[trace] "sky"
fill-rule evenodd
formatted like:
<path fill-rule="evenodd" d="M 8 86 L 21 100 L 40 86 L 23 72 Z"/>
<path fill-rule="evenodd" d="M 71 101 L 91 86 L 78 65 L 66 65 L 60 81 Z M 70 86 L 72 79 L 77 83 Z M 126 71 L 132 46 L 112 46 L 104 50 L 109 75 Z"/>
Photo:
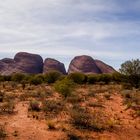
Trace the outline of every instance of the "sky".
<path fill-rule="evenodd" d="M 133 59 L 140 58 L 140 0 L 0 0 L 0 59 L 5 57 L 9 57 L 13 58 L 16 53 L 21 51 L 26 52 L 40 54 L 44 59 L 49 57 L 54 58 L 64 63 L 67 68 L 71 60 L 74 57 L 78 55 L 90 55 L 95 59 L 99 59 L 112 66 L 117 69 L 119 69 L 121 64 L 127 60 Z"/>

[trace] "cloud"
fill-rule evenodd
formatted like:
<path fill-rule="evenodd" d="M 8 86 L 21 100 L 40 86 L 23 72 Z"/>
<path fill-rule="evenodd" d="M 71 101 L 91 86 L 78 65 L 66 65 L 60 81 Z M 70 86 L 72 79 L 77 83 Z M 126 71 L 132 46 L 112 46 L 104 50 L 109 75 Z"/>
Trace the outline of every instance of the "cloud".
<path fill-rule="evenodd" d="M 66 57 L 71 58 L 75 55 L 88 54 L 103 60 L 109 63 L 112 59 L 112 65 L 116 67 L 120 64 L 125 60 L 136 57 L 139 57 L 140 48 L 139 46 L 140 42 L 139 37 L 140 39 L 140 17 L 139 19 L 140 7 L 139 0 L 132 1 L 130 0 L 124 0 L 123 2 L 120 0 L 106 0 L 108 1 L 100 0 L 76 0 L 39 0 L 13 0 L 15 1 L 7 0 L 4 1 L 0 0 L 0 54 L 5 53 L 9 54 L 11 53 L 13 54 L 19 51 L 25 51 L 42 54 L 44 56 L 51 56 L 66 58 Z"/>

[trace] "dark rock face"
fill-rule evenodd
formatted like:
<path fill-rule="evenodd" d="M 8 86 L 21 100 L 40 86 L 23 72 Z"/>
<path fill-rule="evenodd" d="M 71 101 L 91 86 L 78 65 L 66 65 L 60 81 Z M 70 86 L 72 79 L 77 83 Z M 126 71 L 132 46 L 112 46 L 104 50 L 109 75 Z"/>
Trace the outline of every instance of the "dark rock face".
<path fill-rule="evenodd" d="M 5 63 L 10 64 L 15 62 L 13 59 L 9 58 L 5 58 L 1 60 L 1 61 Z"/>
<path fill-rule="evenodd" d="M 100 74 L 101 72 L 99 68 L 97 66 L 93 58 L 89 56 L 85 55 L 81 55 L 83 56 L 78 56 L 74 58 L 71 62 L 69 66 L 68 73 L 79 72 L 86 73 L 84 74 L 95 73 Z"/>
<path fill-rule="evenodd" d="M 4 62 L 0 60 L 0 72 L 5 70 L 7 66 Z"/>
<path fill-rule="evenodd" d="M 116 72 L 114 68 L 110 66 L 99 60 L 95 60 L 95 62 L 98 67 L 101 71 L 103 73 L 111 73 Z"/>
<path fill-rule="evenodd" d="M 43 69 L 43 60 L 41 56 L 36 54 L 32 54 L 24 52 L 19 52 L 21 53 L 17 53 L 14 58 L 14 62 L 15 61 L 17 66 L 16 67 L 18 70 L 24 72 L 22 73 L 26 73 L 33 74 L 42 73 Z"/>
<path fill-rule="evenodd" d="M 10 75 L 14 73 L 24 73 L 33 74 L 42 73 L 43 69 L 43 60 L 41 56 L 34 54 L 27 53 L 23 52 L 20 52 L 15 55 L 14 59 L 6 58 L 5 58 L 1 60 L 0 61 L 0 74 L 3 75 Z"/>
<path fill-rule="evenodd" d="M 6 63 L 1 60 L 0 61 L 0 74 L 3 75 L 9 75 L 13 73 L 14 73 L 15 68 L 13 64 L 14 63 Z"/>
<path fill-rule="evenodd" d="M 46 73 L 50 71 L 57 71 L 63 74 L 66 74 L 66 70 L 64 64 L 56 60 L 51 58 L 47 58 L 47 60 L 46 58 L 44 62 L 43 73 Z"/>
<path fill-rule="evenodd" d="M 50 71 L 57 71 L 63 74 L 66 74 L 66 70 L 64 64 L 54 59 L 50 58 L 45 59 L 44 63 L 43 65 L 43 60 L 41 56 L 40 55 L 23 52 L 20 52 L 15 55 L 14 59 L 9 58 L 5 58 L 1 60 L 0 61 L 0 74 L 3 75 L 10 75 L 14 73 L 24 73 L 31 74 L 46 73 Z M 68 73 L 68 74 L 70 73 L 79 72 L 87 74 L 94 73 L 92 74 L 110 73 L 116 72 L 112 67 L 99 60 L 95 60 L 91 57 L 86 55 L 81 55 L 83 56 L 76 56 L 71 62 L 69 66 Z"/>

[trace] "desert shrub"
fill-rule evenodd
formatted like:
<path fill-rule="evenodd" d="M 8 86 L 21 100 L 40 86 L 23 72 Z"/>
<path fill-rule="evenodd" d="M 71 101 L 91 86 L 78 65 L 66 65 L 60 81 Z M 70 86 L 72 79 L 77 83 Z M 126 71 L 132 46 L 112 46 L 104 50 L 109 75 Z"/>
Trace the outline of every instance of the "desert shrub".
<path fill-rule="evenodd" d="M 6 102 L 0 105 L 0 114 L 6 114 L 4 113 L 8 114 L 6 113 L 10 114 L 14 113 L 14 102 L 10 101 Z"/>
<path fill-rule="evenodd" d="M 68 139 L 69 140 L 81 140 L 81 137 L 76 134 L 73 132 L 69 132 L 67 133 Z"/>
<path fill-rule="evenodd" d="M 110 74 L 102 74 L 98 75 L 98 81 L 101 82 L 105 82 L 103 83 L 107 84 L 112 81 L 112 78 Z"/>
<path fill-rule="evenodd" d="M 97 131 L 101 131 L 105 129 L 106 127 L 106 123 L 104 119 L 104 117 L 103 119 L 101 115 L 104 113 L 99 112 L 95 112 L 93 115 L 90 111 L 90 114 L 86 109 L 82 108 L 78 107 L 80 106 L 75 106 L 72 111 L 71 114 L 72 118 L 72 122 L 75 127 L 79 129 L 85 129 Z"/>
<path fill-rule="evenodd" d="M 53 72 L 48 72 L 48 73 L 44 75 L 45 82 L 50 83 L 55 83 L 58 79 L 59 81 L 59 77 L 60 79 L 62 75 L 61 73 L 56 71 L 51 71 Z"/>
<path fill-rule="evenodd" d="M 108 94 L 104 94 L 104 97 L 108 100 L 112 99 L 111 98 L 111 94 L 107 93 Z"/>
<path fill-rule="evenodd" d="M 46 113 L 47 114 L 51 114 L 49 113 L 54 114 L 58 114 L 61 110 L 62 112 L 63 107 L 63 103 L 59 101 L 52 100 L 48 100 L 44 102 L 43 105 L 43 109 Z"/>
<path fill-rule="evenodd" d="M 134 89 L 133 88 L 130 83 L 122 82 L 124 83 L 121 83 L 123 89 L 130 90 Z"/>
<path fill-rule="evenodd" d="M 133 86 L 131 87 L 140 88 L 140 74 L 138 75 L 131 75 L 127 78 L 129 78 L 129 83 Z"/>
<path fill-rule="evenodd" d="M 29 81 L 30 81 L 30 84 L 37 85 L 44 83 L 43 82 L 43 77 L 40 75 L 34 75 L 36 76 L 32 76 Z"/>
<path fill-rule="evenodd" d="M 3 102 L 4 98 L 4 93 L 0 91 L 0 102 Z"/>
<path fill-rule="evenodd" d="M 135 110 L 136 111 L 140 110 L 140 96 L 139 92 L 135 92 L 132 90 L 124 90 L 123 92 L 122 90 L 122 95 L 124 98 L 124 104 L 128 105 L 127 106 L 127 108 L 131 108 Z"/>
<path fill-rule="evenodd" d="M 11 80 L 15 82 L 21 82 L 25 77 L 25 75 L 20 73 L 15 73 L 17 74 L 12 75 Z"/>
<path fill-rule="evenodd" d="M 103 108 L 104 106 L 103 107 L 102 103 L 96 102 L 90 102 L 88 105 L 88 106 L 93 107 L 99 107 Z"/>
<path fill-rule="evenodd" d="M 34 91 L 30 93 L 29 96 L 35 98 L 44 98 L 46 95 L 44 91 Z"/>
<path fill-rule="evenodd" d="M 48 129 L 51 130 L 55 130 L 56 128 L 56 123 L 53 121 L 49 120 L 48 122 L 47 120 Z"/>
<path fill-rule="evenodd" d="M 112 74 L 112 81 L 118 83 L 122 82 L 124 78 L 124 77 L 121 73 L 117 72 L 116 72 Z"/>
<path fill-rule="evenodd" d="M 34 101 L 30 101 L 30 103 L 29 110 L 34 111 L 40 111 L 41 109 L 41 105 L 39 101 L 33 100 Z"/>
<path fill-rule="evenodd" d="M 9 81 L 11 81 L 11 75 L 0 75 L 0 82 Z"/>
<path fill-rule="evenodd" d="M 1 82 L 5 81 L 4 76 L 1 76 L 0 74 L 0 82 Z"/>
<path fill-rule="evenodd" d="M 99 75 L 91 74 L 87 76 L 87 83 L 89 84 L 93 84 L 97 82 L 98 82 L 99 77 L 97 76 Z"/>
<path fill-rule="evenodd" d="M 121 73 L 127 76 L 128 76 L 128 81 L 131 85 L 132 86 L 136 88 L 139 88 L 140 86 L 140 60 L 138 59 L 135 60 L 127 61 L 122 64 L 120 70 Z"/>
<path fill-rule="evenodd" d="M 7 134 L 6 133 L 5 129 L 3 125 L 0 125 L 0 138 L 1 140 L 5 138 Z"/>
<path fill-rule="evenodd" d="M 66 78 L 60 81 L 57 81 L 54 86 L 55 90 L 64 96 L 65 98 L 71 95 L 74 88 L 74 84 L 72 80 Z"/>
<path fill-rule="evenodd" d="M 68 75 L 68 79 L 74 80 L 72 81 L 76 83 L 78 84 L 81 84 L 86 83 L 87 79 L 86 75 L 82 73 L 77 73 L 79 72 L 75 73 L 72 73 Z"/>
<path fill-rule="evenodd" d="M 75 104 L 83 101 L 83 98 L 78 95 L 74 94 L 70 95 L 72 96 L 67 97 L 67 102 L 69 102 L 73 104 Z"/>

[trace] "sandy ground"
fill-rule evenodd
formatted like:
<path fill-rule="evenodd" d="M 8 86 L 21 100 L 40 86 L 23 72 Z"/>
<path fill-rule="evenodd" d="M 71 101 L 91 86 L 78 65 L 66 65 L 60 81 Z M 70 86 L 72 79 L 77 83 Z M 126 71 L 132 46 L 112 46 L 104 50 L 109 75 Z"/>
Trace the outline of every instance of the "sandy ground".
<path fill-rule="evenodd" d="M 59 130 L 54 130 L 52 131 L 48 130 L 47 125 L 45 120 L 37 120 L 32 118 L 28 116 L 28 102 L 24 101 L 17 103 L 15 107 L 15 114 L 13 115 L 4 116 L 0 116 L 0 120 L 2 124 L 5 124 L 8 135 L 5 140 L 66 140 L 66 134 L 63 132 Z M 133 111 L 129 109 L 127 111 L 125 105 L 123 105 L 123 100 L 121 96 L 121 95 L 117 94 L 112 95 L 110 100 L 106 100 L 104 104 L 105 109 L 104 112 L 108 115 L 114 120 L 118 120 L 119 124 L 113 129 L 110 131 L 105 131 L 101 133 L 93 132 L 88 132 L 92 137 L 93 135 L 93 140 L 140 140 L 140 119 L 133 116 Z M 90 139 L 86 139 L 88 140 L 92 140 L 92 138 Z"/>
<path fill-rule="evenodd" d="M 43 121 L 36 120 L 28 117 L 28 106 L 27 102 L 21 102 L 17 104 L 15 108 L 16 113 L 17 114 L 12 116 L 6 117 L 3 118 L 3 119 L 6 125 L 6 128 L 8 132 L 8 137 L 5 139 L 10 140 L 52 140 L 59 139 L 61 140 L 61 137 L 64 137 L 64 133 L 57 131 L 48 131 L 47 128 L 47 124 Z M 16 135 L 17 133 L 17 136 L 13 136 Z"/>

